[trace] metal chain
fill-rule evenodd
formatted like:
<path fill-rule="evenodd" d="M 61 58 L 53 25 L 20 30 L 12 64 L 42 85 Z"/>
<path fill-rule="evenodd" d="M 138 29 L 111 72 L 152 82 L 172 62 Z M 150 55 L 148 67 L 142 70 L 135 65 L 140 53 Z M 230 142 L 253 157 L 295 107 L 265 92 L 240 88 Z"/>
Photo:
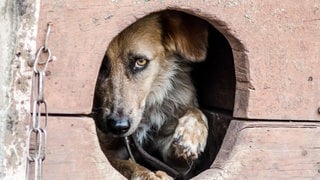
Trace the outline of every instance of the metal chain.
<path fill-rule="evenodd" d="M 40 47 L 36 55 L 33 65 L 32 90 L 32 116 L 29 127 L 27 141 L 27 163 L 26 176 L 28 180 L 33 172 L 34 174 L 33 180 L 42 180 L 42 164 L 45 158 L 46 154 L 47 130 L 48 112 L 47 103 L 44 96 L 44 82 L 45 74 L 48 64 L 51 59 L 51 52 L 48 46 L 48 41 L 51 27 L 52 23 L 48 23 L 48 27 L 45 41 L 45 45 Z M 47 57 L 44 61 L 40 61 L 42 55 Z"/>

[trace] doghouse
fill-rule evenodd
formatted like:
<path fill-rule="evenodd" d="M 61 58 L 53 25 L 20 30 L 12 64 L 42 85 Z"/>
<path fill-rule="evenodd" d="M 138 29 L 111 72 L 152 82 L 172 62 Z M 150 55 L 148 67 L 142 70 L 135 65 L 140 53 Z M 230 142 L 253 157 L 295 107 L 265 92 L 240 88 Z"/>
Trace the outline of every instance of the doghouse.
<path fill-rule="evenodd" d="M 6 179 L 25 177 L 26 141 L 26 129 L 30 113 L 30 83 L 31 69 L 26 62 L 32 60 L 36 49 L 43 45 L 48 22 L 53 23 L 48 43 L 52 53 L 57 59 L 49 64 L 45 79 L 45 94 L 49 110 L 47 154 L 43 167 L 43 179 L 125 179 L 108 162 L 101 151 L 97 139 L 93 120 L 87 116 L 91 111 L 96 79 L 104 53 L 111 39 L 130 24 L 149 13 L 166 9 L 182 11 L 206 20 L 212 25 L 220 39 L 215 45 L 219 50 L 213 52 L 212 56 L 219 60 L 202 65 L 211 77 L 198 84 L 200 103 L 206 108 L 212 119 L 223 122 L 226 133 L 220 137 L 222 143 L 210 168 L 193 179 L 298 179 L 302 178 L 315 179 L 320 178 L 320 63 L 320 2 L 310 0 L 302 1 L 240 1 L 234 0 L 218 1 L 179 1 L 143 0 L 123 1 L 119 0 L 105 1 L 65 1 L 26 2 L 12 7 L 19 10 L 18 45 L 14 51 L 16 60 L 13 65 L 12 93 L 11 100 L 15 102 L 7 116 L 8 122 L 3 131 L 3 155 L 0 154 L 3 160 L 0 172 Z"/>

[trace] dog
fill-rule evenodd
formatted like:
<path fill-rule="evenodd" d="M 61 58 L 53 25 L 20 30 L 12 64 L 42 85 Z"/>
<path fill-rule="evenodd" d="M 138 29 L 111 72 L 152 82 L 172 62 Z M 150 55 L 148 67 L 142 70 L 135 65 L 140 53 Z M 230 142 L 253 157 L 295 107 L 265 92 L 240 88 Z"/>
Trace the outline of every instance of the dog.
<path fill-rule="evenodd" d="M 192 165 L 198 164 L 199 158 L 206 148 L 208 133 L 208 120 L 198 106 L 196 91 L 191 78 L 192 64 L 206 60 L 208 41 L 208 22 L 186 13 L 170 10 L 165 10 L 158 12 L 152 13 L 138 20 L 117 35 L 109 44 L 102 63 L 97 81 L 92 112 L 94 118 L 101 147 L 110 163 L 122 174 L 129 179 L 174 179 L 166 173 L 158 169 L 152 170 L 138 163 L 129 160 L 129 156 L 121 137 L 133 136 L 143 148 L 163 161 L 183 173 Z"/>

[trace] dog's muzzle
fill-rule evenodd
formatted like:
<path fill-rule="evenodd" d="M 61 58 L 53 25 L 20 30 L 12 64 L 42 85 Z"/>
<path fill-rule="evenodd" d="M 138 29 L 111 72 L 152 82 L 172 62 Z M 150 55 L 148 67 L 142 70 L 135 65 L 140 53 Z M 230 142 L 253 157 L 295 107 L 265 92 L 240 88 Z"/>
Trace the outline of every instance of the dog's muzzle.
<path fill-rule="evenodd" d="M 129 117 L 125 116 L 123 116 L 120 118 L 112 116 L 108 116 L 106 120 L 107 126 L 107 130 L 113 134 L 116 135 L 120 136 L 123 135 L 128 132 L 130 128 L 130 124 Z"/>

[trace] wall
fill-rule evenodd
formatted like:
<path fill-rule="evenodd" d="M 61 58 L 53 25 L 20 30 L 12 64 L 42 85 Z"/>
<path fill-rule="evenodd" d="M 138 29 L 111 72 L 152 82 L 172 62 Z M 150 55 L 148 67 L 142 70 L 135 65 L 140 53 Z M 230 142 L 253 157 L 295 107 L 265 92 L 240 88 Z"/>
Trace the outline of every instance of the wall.
<path fill-rule="evenodd" d="M 29 113 L 31 73 L 31 69 L 27 65 L 27 61 L 32 59 L 33 55 L 35 52 L 35 40 L 37 29 L 39 10 L 39 1 L 35 0 L 21 1 L 15 1 L 8 0 L 0 2 L 1 15 L 0 27 L 1 25 L 0 34 L 1 34 L 0 41 L 0 56 L 1 60 L 0 71 L 0 82 L 1 86 L 0 91 L 0 145 L 0 178 L 7 179 L 23 179 L 25 175 L 26 145 L 26 129 L 29 119 Z"/>

